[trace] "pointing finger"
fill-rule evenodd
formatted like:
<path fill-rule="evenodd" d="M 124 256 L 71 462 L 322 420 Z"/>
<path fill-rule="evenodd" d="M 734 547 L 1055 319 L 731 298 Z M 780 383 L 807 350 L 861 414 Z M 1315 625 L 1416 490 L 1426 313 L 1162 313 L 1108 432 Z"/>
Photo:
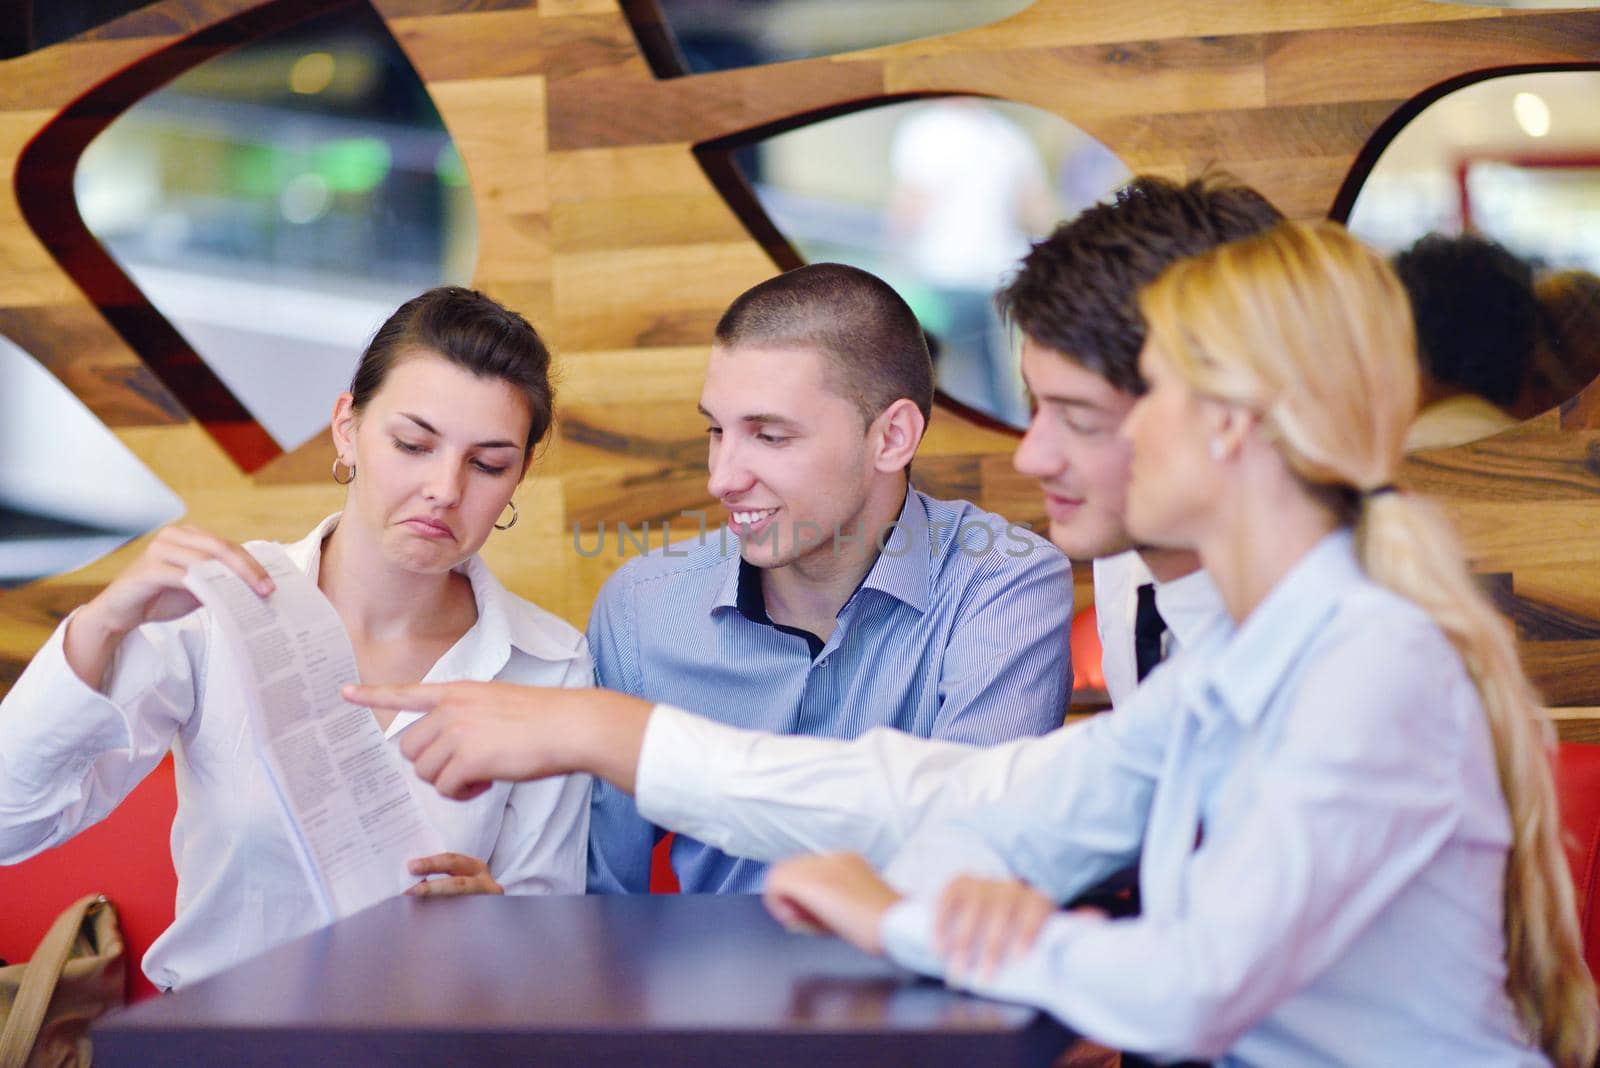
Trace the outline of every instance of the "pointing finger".
<path fill-rule="evenodd" d="M 380 708 L 389 710 L 426 712 L 434 709 L 450 692 L 447 684 L 413 684 L 409 685 L 346 685 L 341 692 L 345 699 L 351 703 L 371 708 Z"/>

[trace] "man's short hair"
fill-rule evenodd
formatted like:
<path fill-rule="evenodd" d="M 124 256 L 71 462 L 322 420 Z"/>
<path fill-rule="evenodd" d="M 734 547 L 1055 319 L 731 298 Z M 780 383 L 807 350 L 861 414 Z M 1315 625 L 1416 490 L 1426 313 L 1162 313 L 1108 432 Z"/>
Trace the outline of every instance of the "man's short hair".
<path fill-rule="evenodd" d="M 1046 239 L 1036 243 L 995 300 L 1002 314 L 1033 341 L 1065 355 L 1126 393 L 1141 394 L 1147 389 L 1137 367 L 1146 329 L 1136 306 L 1137 291 L 1175 261 L 1269 229 L 1283 220 L 1282 215 L 1263 195 L 1227 176 L 1213 173 L 1181 185 L 1156 176 L 1139 176 L 1118 192 L 1111 202 L 1096 205 L 1057 227 Z"/>
<path fill-rule="evenodd" d="M 1424 375 L 1439 384 L 1475 394 L 1503 408 L 1514 404 L 1520 392 L 1538 339 L 1539 313 L 1531 266 L 1494 241 L 1475 235 L 1449 236 L 1431 233 L 1394 258 L 1394 266 L 1410 297 L 1418 338 L 1418 356 Z"/>
<path fill-rule="evenodd" d="M 823 262 L 796 268 L 756 285 L 734 300 L 716 325 L 715 340 L 723 349 L 744 346 L 815 349 L 823 356 L 824 372 L 830 389 L 856 405 L 866 426 L 899 398 L 910 399 L 928 420 L 932 411 L 933 387 L 932 361 L 923 331 L 909 305 L 887 283 L 867 272 L 844 264 Z"/>

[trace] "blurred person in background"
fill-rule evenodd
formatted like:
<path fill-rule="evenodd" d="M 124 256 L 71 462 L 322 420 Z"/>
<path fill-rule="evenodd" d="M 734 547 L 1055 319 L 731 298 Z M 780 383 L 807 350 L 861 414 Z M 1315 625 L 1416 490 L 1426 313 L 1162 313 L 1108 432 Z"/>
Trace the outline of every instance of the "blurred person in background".
<path fill-rule="evenodd" d="M 1600 277 L 1586 270 L 1573 269 L 1544 274 L 1534 285 L 1540 313 L 1540 338 L 1520 397 L 1512 412 L 1520 418 L 1528 419 L 1556 407 L 1577 395 L 1600 375 Z"/>
<path fill-rule="evenodd" d="M 1539 314 L 1529 265 L 1494 241 L 1475 235 L 1448 236 L 1431 233 L 1394 258 L 1394 267 L 1408 293 L 1417 330 L 1417 345 L 1422 377 L 1419 411 L 1405 442 L 1406 452 L 1451 447 L 1498 433 L 1519 421 L 1509 410 L 1521 394 L 1538 338 Z"/>
<path fill-rule="evenodd" d="M 970 360 L 969 375 L 987 395 L 986 411 L 1015 426 L 1027 423 L 1022 385 L 992 298 L 1005 272 L 1027 253 L 1031 237 L 1048 231 L 1057 213 L 1047 171 L 1037 147 L 1021 127 L 977 98 L 953 97 L 923 103 L 895 127 L 890 155 L 892 186 L 889 207 L 889 250 L 932 290 L 946 324 L 938 334 L 941 384 L 963 374 L 950 363 Z"/>

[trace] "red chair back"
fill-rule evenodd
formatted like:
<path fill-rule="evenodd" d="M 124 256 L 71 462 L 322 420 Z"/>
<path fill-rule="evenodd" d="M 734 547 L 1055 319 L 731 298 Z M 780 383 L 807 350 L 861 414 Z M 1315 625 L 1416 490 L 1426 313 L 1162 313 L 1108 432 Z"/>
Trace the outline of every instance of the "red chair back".
<path fill-rule="evenodd" d="M 0 867 L 0 958 L 13 962 L 27 961 L 55 917 L 76 899 L 90 892 L 102 893 L 116 906 L 127 950 L 129 999 L 134 1001 L 157 993 L 140 968 L 146 949 L 172 923 L 177 880 L 171 863 L 170 832 L 176 808 L 176 794 L 170 754 L 107 819 L 63 844 L 19 864 Z"/>
<path fill-rule="evenodd" d="M 672 867 L 670 853 L 675 835 L 669 831 L 653 848 L 650 878 L 650 894 L 676 894 L 680 892 L 679 882 Z"/>
<path fill-rule="evenodd" d="M 1090 690 L 1103 691 L 1105 686 L 1102 664 L 1102 650 L 1097 627 L 1097 617 L 1095 607 L 1091 605 L 1076 614 L 1070 625 L 1069 642 L 1074 681 L 1074 691 Z"/>
<path fill-rule="evenodd" d="M 1558 747 L 1555 775 L 1568 856 L 1576 885 L 1578 910 L 1586 960 L 1592 973 L 1600 978 L 1600 744 L 1562 743 Z"/>

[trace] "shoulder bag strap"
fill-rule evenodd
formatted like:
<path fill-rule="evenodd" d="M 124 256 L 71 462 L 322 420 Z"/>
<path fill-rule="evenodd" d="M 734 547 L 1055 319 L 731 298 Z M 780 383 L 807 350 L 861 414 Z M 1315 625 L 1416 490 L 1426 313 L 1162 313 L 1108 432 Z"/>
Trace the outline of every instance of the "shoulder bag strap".
<path fill-rule="evenodd" d="M 32 960 L 28 963 L 11 1009 L 0 1032 L 0 1068 L 21 1068 L 26 1063 L 43 1022 L 60 976 L 80 932 L 86 915 L 91 906 L 103 900 L 101 895 L 91 894 L 82 898 L 59 915 L 39 944 Z"/>

